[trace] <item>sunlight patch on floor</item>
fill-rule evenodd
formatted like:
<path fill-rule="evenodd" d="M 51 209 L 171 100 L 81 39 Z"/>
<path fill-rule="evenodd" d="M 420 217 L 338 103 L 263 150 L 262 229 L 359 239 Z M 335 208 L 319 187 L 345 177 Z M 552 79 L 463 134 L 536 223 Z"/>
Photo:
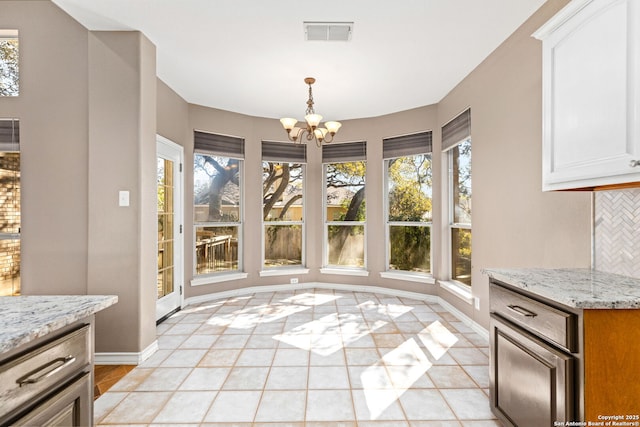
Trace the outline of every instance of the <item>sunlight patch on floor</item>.
<path fill-rule="evenodd" d="M 370 414 L 370 420 L 375 420 L 396 400 L 418 380 L 432 365 L 415 340 L 411 338 L 388 353 L 377 363 L 367 368 L 361 375 L 367 407 Z"/>
<path fill-rule="evenodd" d="M 427 349 L 436 360 L 441 358 L 459 339 L 443 325 L 439 321 L 435 321 L 422 331 L 418 333 L 418 337 Z"/>

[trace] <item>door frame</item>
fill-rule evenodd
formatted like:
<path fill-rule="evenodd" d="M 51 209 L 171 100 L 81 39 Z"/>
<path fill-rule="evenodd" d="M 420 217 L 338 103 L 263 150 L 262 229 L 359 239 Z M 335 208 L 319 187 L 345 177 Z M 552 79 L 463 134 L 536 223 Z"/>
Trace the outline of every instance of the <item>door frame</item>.
<path fill-rule="evenodd" d="M 177 159 L 176 163 L 174 182 L 174 276 L 174 292 L 178 292 L 176 304 L 166 298 L 164 306 L 160 303 L 156 293 L 156 321 L 160 320 L 172 312 L 181 309 L 184 304 L 184 196 L 184 176 L 183 172 L 184 156 L 184 148 L 170 140 L 160 135 L 156 135 L 156 145 L 157 149 L 156 158 L 162 157 L 171 160 Z M 157 220 L 157 210 L 156 212 L 156 222 Z"/>

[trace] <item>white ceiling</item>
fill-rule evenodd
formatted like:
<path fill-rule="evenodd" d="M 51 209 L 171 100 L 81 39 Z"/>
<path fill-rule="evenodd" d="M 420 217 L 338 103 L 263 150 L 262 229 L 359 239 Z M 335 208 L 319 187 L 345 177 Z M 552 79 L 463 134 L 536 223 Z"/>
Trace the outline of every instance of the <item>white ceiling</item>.
<path fill-rule="evenodd" d="M 304 77 L 311 76 L 317 79 L 314 89 L 315 108 L 327 121 L 371 117 L 437 103 L 539 7 L 546 0 L 328 0 L 311 2 L 307 0 L 52 0 L 90 30 L 140 30 L 157 46 L 157 75 L 188 102 L 251 115 L 276 118 L 287 116 L 302 118 L 306 107 L 307 87 L 303 81 Z M 351 42 L 304 41 L 303 21 L 354 21 Z"/>

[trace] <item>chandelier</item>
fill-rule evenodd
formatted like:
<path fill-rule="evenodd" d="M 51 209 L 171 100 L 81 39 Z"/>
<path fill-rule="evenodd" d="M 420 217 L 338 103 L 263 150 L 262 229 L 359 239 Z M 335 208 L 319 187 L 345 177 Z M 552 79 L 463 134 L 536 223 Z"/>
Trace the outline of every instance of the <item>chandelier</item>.
<path fill-rule="evenodd" d="M 314 104 L 312 90 L 312 85 L 316 79 L 312 77 L 308 77 L 303 80 L 309 87 L 309 97 L 307 101 L 307 107 L 305 115 L 306 128 L 296 127 L 297 120 L 293 118 L 282 118 L 280 121 L 286 131 L 290 141 L 303 143 L 305 139 L 308 142 L 315 140 L 316 145 L 320 147 L 323 141 L 329 143 L 333 141 L 333 138 L 341 126 L 341 122 L 333 121 L 324 122 L 324 127 L 319 127 L 322 117 L 321 115 L 315 113 L 313 106 Z"/>

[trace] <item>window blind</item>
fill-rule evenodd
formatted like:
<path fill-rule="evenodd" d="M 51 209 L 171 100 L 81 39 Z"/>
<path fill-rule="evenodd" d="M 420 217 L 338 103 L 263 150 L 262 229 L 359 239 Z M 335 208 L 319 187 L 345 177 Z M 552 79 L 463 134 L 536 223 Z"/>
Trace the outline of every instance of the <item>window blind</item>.
<path fill-rule="evenodd" d="M 418 133 L 394 137 L 383 139 L 383 158 L 386 159 L 428 153 L 432 152 L 432 131 L 426 131 Z"/>
<path fill-rule="evenodd" d="M 470 128 L 471 120 L 470 109 L 469 108 L 442 127 L 442 150 L 445 151 L 471 136 L 471 126 Z"/>
<path fill-rule="evenodd" d="M 331 163 L 353 161 L 366 160 L 366 141 L 360 142 L 340 143 L 325 145 L 322 146 L 322 163 Z"/>
<path fill-rule="evenodd" d="M 287 162 L 296 163 L 306 163 L 307 159 L 306 156 L 306 144 L 300 144 L 283 142 L 269 141 L 262 141 L 262 157 L 263 161 Z"/>
<path fill-rule="evenodd" d="M 195 130 L 194 133 L 194 149 L 198 152 L 205 152 L 211 154 L 221 155 L 244 159 L 244 138 L 215 134 Z"/>
<path fill-rule="evenodd" d="M 15 152 L 20 150 L 19 141 L 20 141 L 19 134 L 19 119 L 0 119 L 0 151 L 7 152 Z"/>

